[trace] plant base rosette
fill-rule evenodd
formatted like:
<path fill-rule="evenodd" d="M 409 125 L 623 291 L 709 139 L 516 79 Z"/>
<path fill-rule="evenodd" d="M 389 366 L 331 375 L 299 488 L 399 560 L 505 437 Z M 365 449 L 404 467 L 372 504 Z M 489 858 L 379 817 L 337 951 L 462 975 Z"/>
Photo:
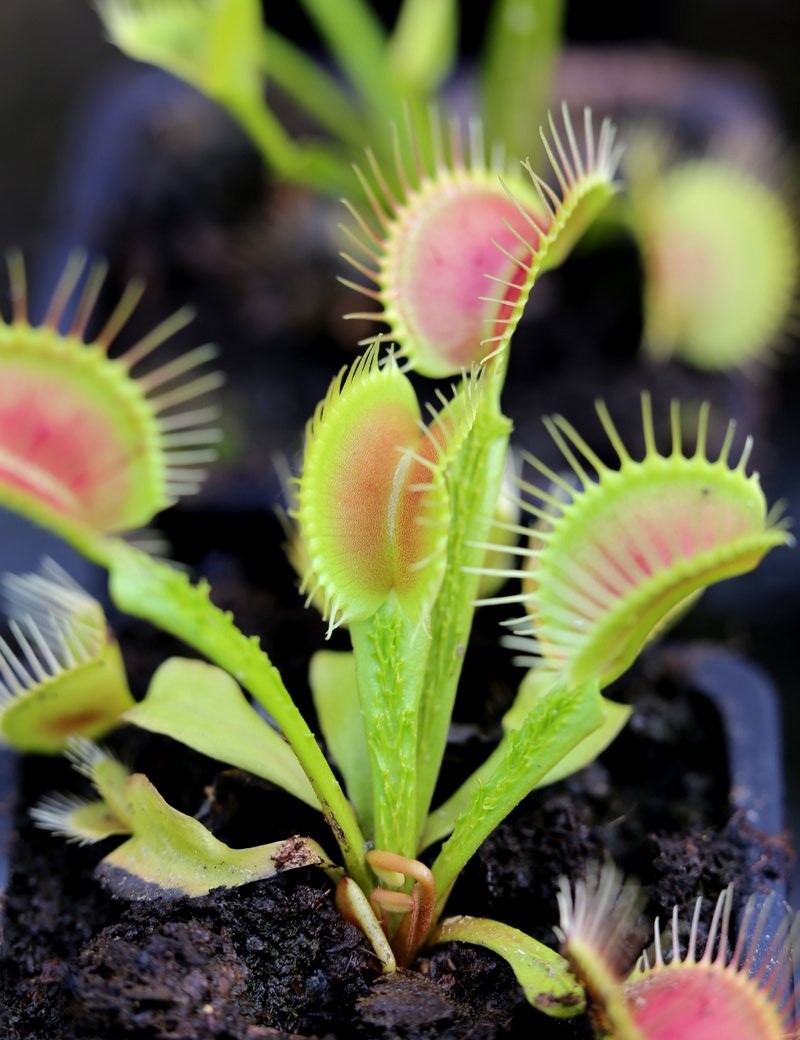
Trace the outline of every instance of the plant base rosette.
<path fill-rule="evenodd" d="M 384 1037 L 434 1038 L 530 1036 L 533 1029 L 542 1040 L 588 1036 L 583 1020 L 551 1021 L 530 1007 L 506 962 L 482 948 L 452 943 L 424 951 L 412 971 L 384 977 L 366 939 L 335 912 L 332 888 L 319 871 L 302 871 L 180 903 L 130 904 L 109 898 L 91 877 L 98 851 L 54 842 L 19 815 L 20 841 L 14 848 L 4 937 L 2 1035 L 14 1040 L 51 1035 L 67 1040 L 112 1036 L 143 1038 Z M 729 804 L 726 754 L 720 720 L 709 703 L 668 677 L 655 650 L 613 691 L 634 704 L 633 722 L 600 761 L 572 778 L 531 795 L 488 841 L 460 879 L 447 910 L 503 919 L 553 945 L 556 880 L 562 874 L 574 875 L 609 851 L 619 866 L 642 879 L 652 910 L 690 901 L 701 891 L 714 894 L 733 879 L 742 898 L 787 871 L 788 852 L 780 840 L 759 833 Z M 257 844 L 251 821 L 269 819 L 270 835 L 298 830 L 329 842 L 311 812 L 264 783 L 227 771 L 191 751 L 176 760 L 174 743 L 128 730 L 124 755 L 144 769 L 183 812 L 200 813 L 217 835 L 233 844 Z M 65 762 L 32 760 L 22 769 L 22 797 L 31 801 L 65 781 Z M 487 753 L 486 734 L 463 718 L 465 741 L 451 746 L 445 775 L 457 783 L 458 771 Z M 263 623 L 263 595 L 227 584 L 233 607 L 256 624 Z M 128 650 L 135 685 L 137 665 L 148 672 L 150 647 L 136 642 L 134 629 Z M 288 613 L 269 622 L 278 633 L 297 628 Z M 467 698 L 465 712 L 482 719 L 486 706 Z M 290 641 L 282 650 L 288 661 L 294 652 Z"/>

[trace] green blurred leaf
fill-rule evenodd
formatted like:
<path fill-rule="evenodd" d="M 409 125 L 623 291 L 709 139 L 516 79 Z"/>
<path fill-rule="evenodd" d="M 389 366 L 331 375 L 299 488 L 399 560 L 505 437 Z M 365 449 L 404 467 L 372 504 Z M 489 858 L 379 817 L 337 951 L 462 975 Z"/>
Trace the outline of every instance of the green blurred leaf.
<path fill-rule="evenodd" d="M 269 27 L 262 36 L 261 65 L 268 82 L 273 82 L 324 128 L 341 140 L 355 146 L 361 153 L 368 138 L 362 114 L 357 104 L 350 98 L 337 80 L 296 45 Z"/>
<path fill-rule="evenodd" d="M 487 141 L 504 143 L 511 158 L 522 160 L 529 157 L 537 163 L 542 153 L 537 130 L 544 122 L 551 101 L 554 66 L 560 48 L 563 17 L 564 0 L 496 0 L 491 15 L 483 61 L 482 105 Z"/>
<path fill-rule="evenodd" d="M 387 55 L 393 81 L 402 95 L 423 101 L 432 97 L 452 70 L 458 47 L 458 6 L 455 0 L 404 0 L 387 48 Z"/>

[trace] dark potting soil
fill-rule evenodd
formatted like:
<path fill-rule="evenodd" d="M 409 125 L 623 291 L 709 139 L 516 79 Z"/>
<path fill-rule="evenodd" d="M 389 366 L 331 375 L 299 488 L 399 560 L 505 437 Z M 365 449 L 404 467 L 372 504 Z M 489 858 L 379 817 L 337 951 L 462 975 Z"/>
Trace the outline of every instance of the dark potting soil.
<path fill-rule="evenodd" d="M 480 1040 L 536 1036 L 538 1040 L 577 1040 L 590 1037 L 586 1020 L 552 1021 L 529 1007 L 506 962 L 486 950 L 454 943 L 424 952 L 412 970 L 382 977 L 370 948 L 358 931 L 338 917 L 327 877 L 307 869 L 193 900 L 131 904 L 113 899 L 92 879 L 93 868 L 109 846 L 74 847 L 32 828 L 26 808 L 48 790 L 78 789 L 80 782 L 63 760 L 28 758 L 21 763 L 20 801 L 5 914 L 0 1035 L 8 1040 L 184 1040 L 312 1037 L 363 1040 Z M 447 910 L 506 921 L 551 944 L 556 920 L 555 886 L 559 876 L 580 877 L 588 865 L 610 858 L 645 885 L 649 914 L 691 904 L 699 893 L 711 899 L 732 880 L 740 899 L 785 877 L 791 855 L 783 839 L 762 835 L 728 801 L 730 781 L 721 722 L 714 708 L 680 680 L 654 649 L 609 694 L 634 705 L 634 714 L 619 740 L 590 768 L 525 800 L 487 841 L 458 881 Z M 110 740 L 131 765 L 149 775 L 172 805 L 201 817 L 219 837 L 235 846 L 260 843 L 297 833 L 309 834 L 336 852 L 317 815 L 281 792 L 151 734 L 126 729 Z M 200 540 L 187 556 L 213 579 L 218 602 L 232 609 L 244 630 L 263 633 L 264 644 L 305 710 L 309 710 L 305 673 L 309 653 L 320 644 L 320 625 L 293 600 L 269 592 L 290 577 L 268 553 L 247 570 L 247 583 L 225 550 L 226 534 L 248 544 L 263 517 L 216 523 L 214 536 L 223 551 L 208 557 Z M 465 670 L 472 680 L 460 701 L 441 793 L 454 786 L 488 751 L 518 675 L 496 645 L 496 617 L 480 616 Z M 141 692 L 163 656 L 183 650 L 138 623 L 128 629 L 122 641 L 134 689 Z"/>

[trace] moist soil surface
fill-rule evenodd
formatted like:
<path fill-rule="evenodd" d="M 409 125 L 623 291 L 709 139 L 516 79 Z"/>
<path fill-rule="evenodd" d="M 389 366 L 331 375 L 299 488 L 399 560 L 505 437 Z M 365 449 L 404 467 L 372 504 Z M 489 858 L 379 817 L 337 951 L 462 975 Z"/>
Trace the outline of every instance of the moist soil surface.
<path fill-rule="evenodd" d="M 507 964 L 482 948 L 452 943 L 425 951 L 411 969 L 381 977 L 375 957 L 360 933 L 338 916 L 327 876 L 307 869 L 193 900 L 128 903 L 110 897 L 91 876 L 108 844 L 80 849 L 33 828 L 26 815 L 29 804 L 51 790 L 80 790 L 81 781 L 62 760 L 30 758 L 21 761 L 17 827 L 5 912 L 0 1035 L 7 1040 L 184 1040 L 312 1037 L 363 1040 L 520 1037 L 559 1040 L 591 1036 L 586 1019 L 552 1020 L 529 1007 Z M 455 887 L 447 911 L 503 920 L 553 945 L 558 877 L 580 877 L 590 863 L 611 859 L 646 888 L 648 915 L 691 903 L 700 893 L 712 898 L 732 880 L 740 905 L 748 893 L 778 885 L 788 872 L 790 854 L 784 839 L 755 831 L 742 810 L 732 810 L 724 730 L 716 710 L 687 683 L 656 648 L 609 691 L 610 696 L 633 704 L 634 713 L 623 733 L 599 761 L 572 778 L 529 796 L 480 849 Z M 307 833 L 336 853 L 317 815 L 279 791 L 154 735 L 126 729 L 108 741 L 133 767 L 148 774 L 172 805 L 199 816 L 230 845 L 249 845 Z M 308 654 L 320 645 L 320 624 L 291 598 L 268 591 L 292 582 L 283 564 L 266 552 L 246 574 L 225 550 L 226 540 L 247 545 L 269 524 L 263 518 L 239 517 L 214 522 L 214 555 L 184 539 L 191 562 L 213 580 L 217 602 L 232 609 L 242 629 L 258 633 L 303 708 L 310 711 L 305 675 Z M 490 750 L 518 676 L 497 644 L 497 617 L 486 611 L 478 620 L 465 671 L 471 679 L 459 701 L 440 793 L 445 796 Z M 139 693 L 165 655 L 186 650 L 136 622 L 121 635 L 132 684 Z M 210 531 L 210 521 L 190 528 Z"/>

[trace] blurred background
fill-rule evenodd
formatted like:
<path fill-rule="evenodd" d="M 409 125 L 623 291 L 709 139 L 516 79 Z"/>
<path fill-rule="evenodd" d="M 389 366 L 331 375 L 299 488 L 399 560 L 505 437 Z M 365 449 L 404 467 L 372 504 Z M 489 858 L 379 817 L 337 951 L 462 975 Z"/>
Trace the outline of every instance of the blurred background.
<path fill-rule="evenodd" d="M 141 72 L 104 39 L 101 25 L 89 0 L 5 0 L 0 6 L 0 130 L 4 147 L 0 153 L 0 238 L 38 256 L 64 223 L 65 178 L 74 173 L 79 148 L 87 143 L 92 115 L 103 100 Z M 800 92 L 797 85 L 800 56 L 800 9 L 794 0 L 665 0 L 638 5 L 596 4 L 582 0 L 567 3 L 565 34 L 569 46 L 589 49 L 589 56 L 612 53 L 650 55 L 668 48 L 686 60 L 702 59 L 709 71 L 698 91 L 682 100 L 691 119 L 691 107 L 724 118 L 725 112 L 738 104 L 761 104 L 794 148 L 800 134 Z M 293 0 L 268 6 L 271 25 L 314 48 L 313 32 Z M 488 4 L 462 4 L 462 52 L 469 61 L 480 47 Z M 630 66 L 619 65 L 628 87 L 655 96 L 666 88 L 651 60 L 640 65 L 641 85 L 630 84 Z M 594 90 L 610 93 L 623 87 L 609 73 L 606 64 L 604 82 L 594 81 Z M 380 0 L 373 5 L 391 20 L 399 3 Z M 594 75 L 590 60 L 585 77 Z M 94 191 L 112 190 L 96 183 Z"/>
<path fill-rule="evenodd" d="M 335 225 L 330 209 L 270 184 L 249 144 L 224 115 L 163 74 L 128 61 L 107 42 L 89 0 L 2 0 L 0 18 L 0 247 L 20 246 L 30 266 L 33 301 L 46 299 L 70 248 L 78 242 L 112 257 L 111 292 L 133 274 L 145 274 L 153 286 L 141 317 L 142 325 L 189 300 L 198 308 L 198 336 L 217 341 L 240 374 L 227 392 L 229 460 L 209 486 L 207 509 L 269 510 L 278 490 L 271 454 L 294 449 L 303 424 L 335 369 L 352 355 L 355 335 L 339 318 L 352 304 L 337 284 Z M 556 95 L 622 116 L 654 108 L 678 124 L 684 139 L 781 170 L 778 178 L 797 215 L 800 126 L 800 4 L 795 0 L 669 0 L 635 5 L 575 1 L 567 5 L 565 54 L 558 69 Z M 712 590 L 680 631 L 688 637 L 715 637 L 754 657 L 774 680 L 782 695 L 785 751 L 794 834 L 800 834 L 800 687 L 795 649 L 800 618 L 800 552 L 775 552 L 755 574 Z M 784 497 L 790 517 L 800 518 L 800 344 L 796 341 L 777 369 L 754 381 L 738 377 L 708 391 L 756 430 L 759 439 L 758 464 L 769 501 Z M 538 330 L 550 344 L 585 335 L 579 319 L 586 284 L 597 305 L 613 290 L 607 272 L 582 269 L 579 258 L 570 274 L 543 291 Z M 622 247 L 618 258 L 635 285 L 614 314 L 601 315 L 603 364 L 618 374 L 637 346 L 636 252 Z M 547 360 L 532 352 L 519 380 L 528 396 L 510 402 L 518 429 L 531 435 L 540 413 L 557 405 L 554 382 L 536 381 Z M 18 569 L 33 566 L 46 544 L 13 519 L 0 516 L 0 564 Z M 267 6 L 271 25 L 314 49 L 313 33 L 292 1 Z M 480 45 L 485 25 L 484 4 L 463 3 L 462 48 L 466 73 Z M 599 376 L 588 359 L 570 389 L 577 410 L 597 393 Z M 686 376 L 679 368 L 649 372 L 648 379 L 678 394 Z M 637 368 L 623 379 L 626 393 L 638 393 Z M 300 340 L 306 379 L 294 381 Z M 390 19 L 397 3 L 375 5 Z M 556 301 L 562 309 L 556 320 L 547 312 Z"/>

